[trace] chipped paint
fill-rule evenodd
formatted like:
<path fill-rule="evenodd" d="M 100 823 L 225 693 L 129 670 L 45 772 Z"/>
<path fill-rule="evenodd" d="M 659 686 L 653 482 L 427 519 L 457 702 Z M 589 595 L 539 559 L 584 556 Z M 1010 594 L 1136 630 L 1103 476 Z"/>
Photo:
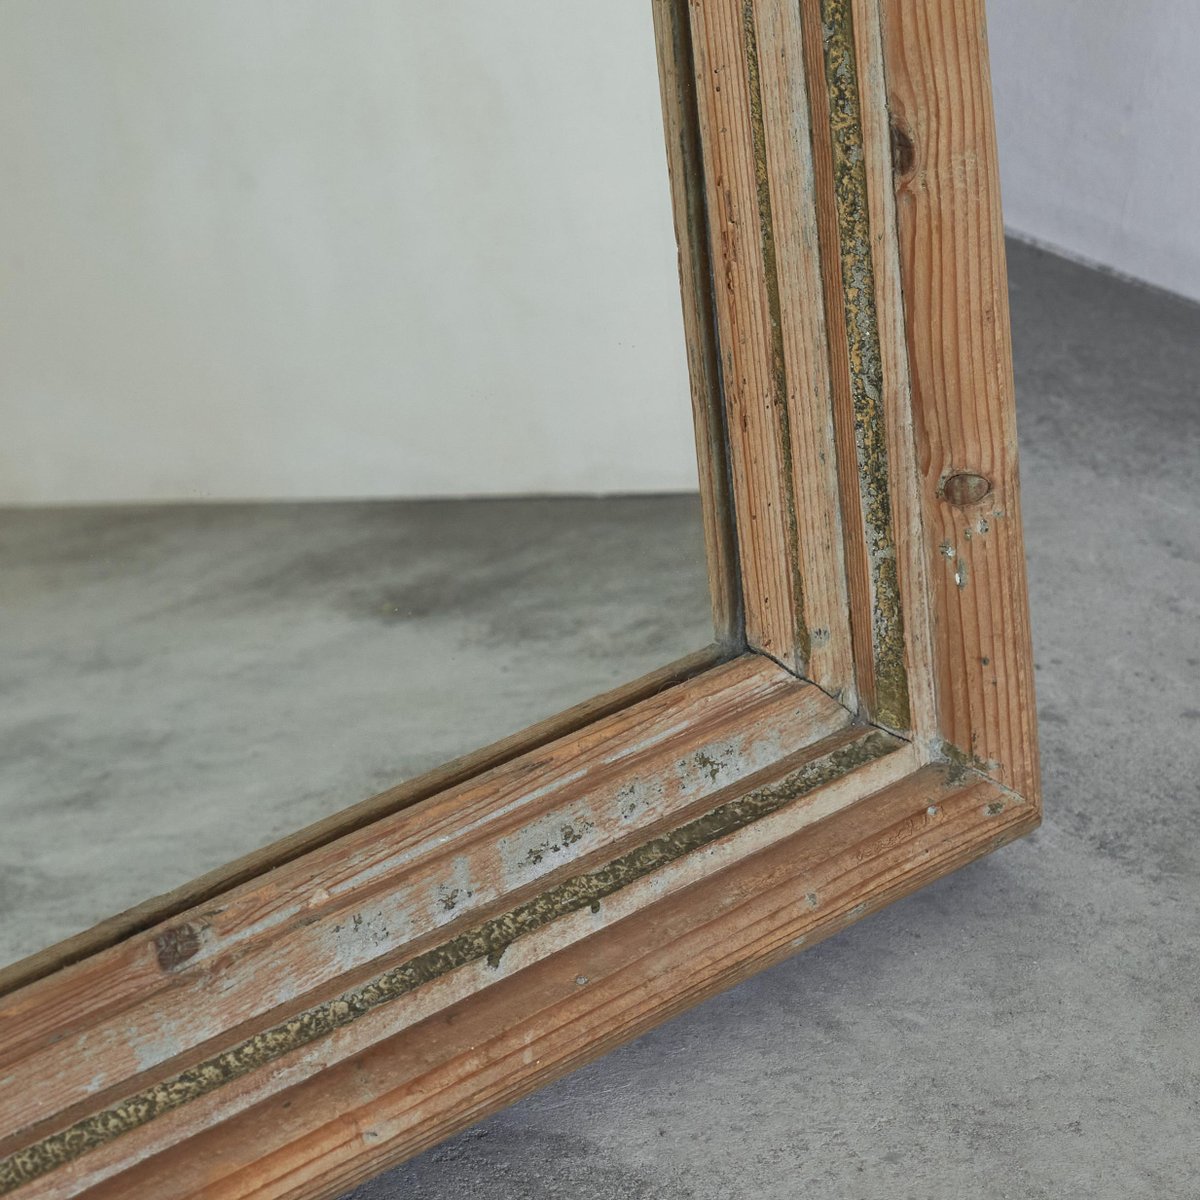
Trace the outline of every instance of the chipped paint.
<path fill-rule="evenodd" d="M 640 794 L 638 786 L 632 783 L 620 788 L 617 799 L 619 816 L 624 821 L 631 821 L 639 815 L 646 806 L 646 801 Z"/>
<path fill-rule="evenodd" d="M 481 887 L 473 877 L 473 860 L 468 854 L 460 854 L 445 862 L 439 868 L 442 874 L 436 885 L 420 891 L 415 890 L 414 898 L 424 911 L 424 917 L 418 921 L 419 926 L 428 929 L 434 929 L 456 920 L 461 914 L 458 910 L 467 904 L 480 893 L 486 894 L 489 889 L 485 886 Z"/>
<path fill-rule="evenodd" d="M 876 680 L 875 720 L 902 731 L 911 725 L 905 650 L 904 628 L 890 496 L 882 355 L 878 321 L 863 129 L 851 0 L 821 0 L 826 82 L 828 91 L 833 155 L 835 203 L 838 220 L 842 283 L 863 521 L 872 591 L 872 640 Z"/>
<path fill-rule="evenodd" d="M 501 839 L 501 854 L 507 868 L 506 877 L 514 877 L 529 873 L 524 869 L 542 866 L 543 862 L 563 855 L 595 828 L 595 822 L 588 817 L 577 815 L 564 818 L 560 813 L 551 815 L 523 829 L 517 837 Z"/>
<path fill-rule="evenodd" d="M 630 884 L 763 818 L 856 769 L 897 750 L 902 743 L 880 730 L 871 730 L 854 741 L 811 760 L 778 782 L 761 786 L 639 846 L 591 872 L 576 875 L 511 910 L 465 931 L 333 1000 L 314 1007 L 227 1050 L 0 1160 L 0 1195 L 6 1194 L 105 1144 L 328 1035 L 460 967 L 482 961 L 497 969 L 509 945 L 562 917 L 586 908 L 599 913 L 602 901 Z"/>

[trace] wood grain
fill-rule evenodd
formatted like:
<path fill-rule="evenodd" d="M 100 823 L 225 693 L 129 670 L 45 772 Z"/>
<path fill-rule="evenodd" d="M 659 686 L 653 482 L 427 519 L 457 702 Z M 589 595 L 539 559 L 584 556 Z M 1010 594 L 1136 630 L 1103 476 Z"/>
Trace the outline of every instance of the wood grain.
<path fill-rule="evenodd" d="M 99 1179 L 202 1128 L 224 1121 L 270 1094 L 363 1053 L 383 1039 L 462 998 L 493 984 L 675 892 L 847 806 L 855 797 L 903 776 L 911 769 L 911 758 L 884 734 L 859 727 L 831 737 L 741 788 L 730 789 L 720 807 L 699 812 L 688 823 L 597 867 L 583 878 L 600 887 L 599 892 L 564 882 L 558 890 L 568 907 L 506 946 L 499 961 L 479 955 L 385 1003 L 379 1003 L 284 1056 L 228 1079 L 218 1088 L 167 1109 L 118 1138 L 99 1145 L 46 1178 L 44 1196 L 67 1196 L 83 1181 Z M 654 872 L 625 883 L 621 878 L 621 862 L 635 861 L 644 867 L 648 852 L 666 857 Z M 747 820 L 725 835 L 720 830 L 727 810 L 738 809 Z M 674 856 L 681 838 L 692 837 L 696 851 Z M 360 989 L 363 995 L 377 994 L 383 978 Z M 119 1112 L 99 1115 L 100 1127 L 106 1129 Z M 460 936 L 436 952 L 439 959 L 452 951 Z M 80 1128 L 67 1133 L 68 1140 L 88 1131 Z M 355 1002 L 344 993 L 342 1002 L 352 1009 Z"/>
<path fill-rule="evenodd" d="M 981 0 L 883 0 L 886 75 L 901 170 L 896 179 L 905 314 L 923 505 L 939 736 L 946 754 L 979 767 L 1034 802 L 1039 794 L 1036 715 L 1019 492 L 1017 445 L 1004 242 L 983 6 Z M 986 481 L 987 493 L 957 481 L 964 476 Z"/>
<path fill-rule="evenodd" d="M 695 75 L 706 178 L 715 300 L 748 644 L 812 680 L 852 708 L 857 704 L 846 587 L 823 310 L 812 298 L 820 295 L 820 268 L 798 10 L 782 0 L 715 0 L 691 7 Z"/>
<path fill-rule="evenodd" d="M 707 206 L 705 197 L 699 122 L 686 0 L 653 0 L 653 5 L 669 177 L 678 254 L 684 322 L 704 523 L 708 572 L 717 641 L 740 651 L 746 646 L 732 495 L 726 459 L 727 432 L 718 358 Z"/>
<path fill-rule="evenodd" d="M 805 947 L 1033 827 L 1037 810 L 969 772 L 964 777 L 945 767 L 930 767 L 803 832 L 782 841 L 434 1016 L 307 1083 L 298 1085 L 108 1181 L 75 1193 L 90 1200 L 146 1195 L 161 1200 L 318 1200 L 335 1196 L 686 1008 Z"/>
<path fill-rule="evenodd" d="M 266 875 L 5 999 L 0 1008 L 0 1066 L 6 1086 L 0 1100 L 0 1129 L 17 1130 L 204 1043 L 210 1038 L 412 944 L 473 913 L 486 913 L 510 894 L 547 878 L 565 859 L 578 859 L 846 726 L 849 716 L 825 696 L 764 659 L 744 657 L 614 715 L 551 745 L 355 831 Z M 170 1012 L 163 1010 L 162 992 L 170 993 Z"/>
<path fill-rule="evenodd" d="M 834 174 L 830 103 L 825 75 L 824 24 L 819 0 L 799 4 L 806 72 L 812 83 L 808 91 L 812 130 L 814 185 L 819 250 L 822 262 L 821 283 L 827 330 L 835 445 L 847 580 L 847 597 L 859 705 L 868 719 L 878 708 L 872 616 L 873 604 L 869 562 L 863 538 L 863 515 L 848 344 L 846 309 L 842 275 L 840 222 L 834 198 Z"/>

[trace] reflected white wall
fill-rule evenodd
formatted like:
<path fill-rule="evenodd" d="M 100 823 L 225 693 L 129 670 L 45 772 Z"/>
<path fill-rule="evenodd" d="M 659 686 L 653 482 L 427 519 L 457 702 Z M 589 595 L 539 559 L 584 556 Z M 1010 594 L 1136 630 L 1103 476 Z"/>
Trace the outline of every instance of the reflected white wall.
<path fill-rule="evenodd" d="M 596 5 L 577 0 L 462 0 L 430 5 L 370 0 L 6 0 L 0 7 L 0 230 L 4 263 L 0 299 L 0 501 L 39 503 L 206 498 L 432 495 L 694 489 L 696 475 L 649 3 Z"/>

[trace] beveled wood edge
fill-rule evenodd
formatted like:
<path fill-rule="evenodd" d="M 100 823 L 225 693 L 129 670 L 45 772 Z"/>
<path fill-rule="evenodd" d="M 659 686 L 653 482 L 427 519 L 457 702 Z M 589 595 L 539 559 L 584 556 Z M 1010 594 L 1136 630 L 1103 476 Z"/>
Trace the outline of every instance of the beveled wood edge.
<path fill-rule="evenodd" d="M 913 423 L 880 18 L 876 0 L 710 0 L 688 6 L 707 198 L 716 329 L 723 377 L 746 642 L 873 721 L 903 736 L 932 737 L 934 676 L 925 606 L 927 590 L 924 516 Z M 686 0 L 657 0 L 678 10 Z"/>
<path fill-rule="evenodd" d="M 108 1200 L 143 1194 L 166 1200 L 328 1200 L 756 972 L 826 937 L 1038 826 L 1041 810 L 967 767 L 933 763 L 849 805 L 816 824 L 508 977 L 337 1066 L 96 1185 L 21 1195 Z"/>
<path fill-rule="evenodd" d="M 82 1125 L 72 1133 L 64 1135 L 65 1140 L 59 1141 L 58 1148 L 54 1153 L 63 1155 L 63 1161 L 47 1172 L 39 1170 L 34 1177 L 29 1178 L 21 1195 L 54 1198 L 65 1198 L 76 1194 L 79 1187 L 89 1180 L 100 1182 L 112 1168 L 113 1142 L 117 1142 L 115 1153 L 119 1161 L 127 1147 L 133 1151 L 127 1161 L 121 1162 L 121 1167 L 140 1160 L 148 1153 L 173 1153 L 173 1150 L 163 1148 L 160 1138 L 154 1139 L 146 1146 L 139 1148 L 132 1146 L 135 1136 L 130 1136 L 128 1142 L 121 1144 L 125 1135 L 135 1135 L 140 1128 L 144 1132 L 145 1121 L 137 1117 L 138 1105 L 146 1102 L 135 1100 L 133 1109 L 134 1121 L 128 1130 L 116 1130 L 122 1136 L 116 1140 L 104 1133 L 105 1123 L 127 1121 L 129 1117 L 121 1115 L 121 1109 L 103 1109 L 95 1119 L 101 1132 L 100 1142 L 94 1147 L 84 1144 L 91 1135 Z M 858 804 L 863 797 L 864 791 L 874 794 L 887 778 L 864 771 L 864 766 L 878 756 L 881 751 L 872 751 L 866 759 L 853 758 L 827 778 L 823 776 L 818 777 L 815 789 L 802 792 L 803 804 L 815 803 L 820 806 L 820 793 L 825 790 L 840 791 L 829 811 L 836 815 Z M 165 1109 L 165 1115 L 156 1119 L 162 1122 L 154 1127 L 154 1133 L 165 1135 L 168 1147 L 176 1140 L 184 1142 L 198 1129 L 202 1129 L 215 1122 L 224 1122 L 227 1129 L 230 1112 L 239 1111 L 236 1104 L 232 1110 L 219 1108 L 208 1112 L 201 1112 L 206 1106 L 201 1102 L 190 1108 L 194 1100 L 203 1100 L 203 1092 L 210 1089 L 203 1089 L 195 1098 L 184 1098 L 189 1108 L 183 1114 L 184 1124 L 179 1130 L 169 1129 L 174 1113 Z M 905 762 L 920 763 L 919 748 L 912 744 L 907 744 L 891 735 L 862 724 L 856 726 L 852 725 L 844 729 L 843 733 L 827 740 L 845 746 L 853 745 L 845 739 L 856 731 L 860 740 L 870 736 L 883 737 L 891 746 L 890 752 L 887 745 L 881 747 L 882 752 L 895 754 L 897 748 L 903 747 L 907 754 L 900 756 Z M 933 767 L 950 785 L 956 786 L 975 777 L 975 773 L 966 765 L 961 763 L 944 763 Z M 757 795 L 761 790 L 761 786 L 753 786 L 773 769 L 769 769 L 741 784 L 737 784 L 723 790 L 719 795 L 728 804 L 730 797 Z M 235 1056 L 241 1052 L 238 1048 L 252 1045 L 253 1041 L 245 1042 L 246 1028 L 231 1030 L 224 1042 L 208 1047 L 213 1051 L 222 1052 L 222 1046 L 226 1046 L 225 1053 L 231 1053 Z M 6 1181 L 5 1174 L 11 1162 L 0 1163 L 0 1193 L 20 1186 L 21 1180 L 10 1174 Z M 414 986 L 427 984 L 434 981 L 432 976 L 430 980 L 414 979 L 386 999 L 390 1001 L 411 993 Z M 703 849 L 707 843 L 701 842 L 687 849 L 687 853 L 694 857 L 688 861 L 698 862 L 710 851 Z M 529 968 L 530 956 L 525 953 L 517 956 L 516 972 L 521 973 Z M 727 841 L 735 826 L 721 827 L 714 831 L 720 841 Z M 796 792 L 779 792 L 784 808 L 796 802 Z M 336 1061 L 323 1062 L 316 1074 L 320 1075 L 336 1067 Z M 1025 804 L 1010 793 L 1003 793 L 1007 798 L 1004 803 L 1016 803 L 1028 808 L 1037 808 Z M 439 960 L 447 947 L 433 947 L 434 958 Z M 760 813 L 759 816 L 768 816 L 780 810 L 778 805 Z M 483 991 L 490 993 L 495 984 L 485 981 Z M 562 914 L 555 912 L 551 916 L 555 921 L 567 915 L 567 909 Z M 368 1046 L 352 1052 L 355 1057 L 364 1052 L 370 1052 Z M 248 1099 L 260 1103 L 263 1099 L 262 1095 L 250 1095 Z M 469 956 L 462 964 L 450 963 L 450 968 L 455 969 L 471 961 Z M 316 1031 L 318 1038 L 327 1036 L 329 1030 L 320 1029 Z M 573 898 L 574 907 L 578 910 L 580 897 L 577 893 Z M 906 767 L 914 775 L 919 775 L 921 768 Z M 535 903 L 541 904 L 546 896 L 533 897 Z M 853 787 L 856 777 L 861 781 L 857 792 Z M 664 864 L 651 864 L 650 869 L 656 871 Z M 269 1057 L 262 1065 L 269 1068 L 273 1059 Z M 529 781 L 530 788 L 536 788 L 537 783 L 535 778 Z M 582 934 L 586 940 L 599 935 L 586 933 Z M 796 688 L 813 687 L 797 681 Z M 57 1135 L 50 1134 L 48 1138 L 49 1143 L 55 1142 Z M 80 1150 L 91 1152 L 80 1159 Z M 345 1053 L 334 1057 L 339 1061 L 345 1058 Z M 222 1087 L 226 1081 L 219 1081 L 215 1087 Z M 822 824 L 831 817 L 827 815 L 822 818 Z M 627 885 L 623 882 L 618 888 L 618 892 Z M 783 770 L 787 764 L 780 764 L 779 770 Z M 571 869 L 576 869 L 576 863 L 571 863 Z M 629 883 L 637 882 L 635 878 L 630 878 Z M 998 796 L 1003 789 L 995 789 Z M 618 911 L 618 922 L 623 919 Z M 168 1090 L 175 1085 L 167 1083 Z M 764 667 L 769 661 L 763 658 Z M 894 772 L 893 779 L 900 779 Z M 465 935 L 474 936 L 468 930 Z M 847 770 L 851 773 L 842 778 Z M 168 1070 L 166 1078 L 171 1079 Z M 786 768 L 789 772 L 795 768 Z M 106 1155 L 106 1148 L 111 1152 Z"/>
<path fill-rule="evenodd" d="M 686 0 L 652 0 L 669 183 L 676 239 L 688 367 L 714 629 L 717 643 L 745 649 L 745 613 L 729 458 L 729 441 L 712 278 L 711 231 L 705 185 L 700 117 L 695 86 L 695 68 Z"/>
<path fill-rule="evenodd" d="M 932 622 L 926 601 L 929 585 L 927 566 L 928 535 L 923 518 L 922 483 L 919 462 L 921 451 L 914 420 L 914 402 L 905 324 L 907 292 L 917 281 L 904 275 L 895 198 L 896 167 L 893 149 L 879 0 L 852 0 L 851 15 L 855 47 L 859 62 L 863 154 L 869 182 L 867 202 L 876 249 L 876 309 L 885 396 L 885 432 L 891 469 L 891 495 L 906 652 L 909 716 L 908 736 L 921 743 L 936 737 L 936 700 L 932 653 Z"/>
<path fill-rule="evenodd" d="M 741 650 L 733 643 L 715 643 L 626 684 L 581 703 L 510 736 L 461 757 L 320 820 L 161 895 L 149 899 L 90 928 L 0 969 L 0 998 L 176 916 L 341 837 L 581 729 L 590 724 L 735 658 Z"/>

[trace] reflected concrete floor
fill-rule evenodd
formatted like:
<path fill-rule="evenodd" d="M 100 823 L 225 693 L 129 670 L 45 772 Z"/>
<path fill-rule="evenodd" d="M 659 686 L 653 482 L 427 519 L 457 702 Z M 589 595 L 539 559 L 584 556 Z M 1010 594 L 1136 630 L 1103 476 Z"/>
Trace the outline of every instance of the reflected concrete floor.
<path fill-rule="evenodd" d="M 632 1200 L 796 1200 L 1044 1200 L 1193 1200 L 1200 1195 L 1200 394 L 1200 308 L 1014 245 L 1010 265 L 1047 818 L 1041 831 L 678 1019 L 352 1194 L 355 1200 Z"/>
<path fill-rule="evenodd" d="M 385 788 L 705 646 L 713 638 L 697 497 L 19 510 L 0 514 L 0 964 L 7 963 Z"/>

